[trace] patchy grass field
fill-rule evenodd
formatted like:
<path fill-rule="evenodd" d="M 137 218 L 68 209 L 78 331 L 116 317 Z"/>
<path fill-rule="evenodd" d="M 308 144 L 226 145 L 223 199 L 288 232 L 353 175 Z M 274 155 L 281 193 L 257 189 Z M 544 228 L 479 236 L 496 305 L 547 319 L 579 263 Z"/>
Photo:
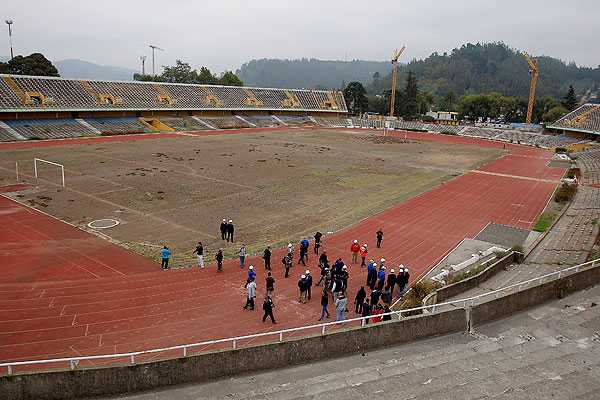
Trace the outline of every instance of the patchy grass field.
<path fill-rule="evenodd" d="M 501 152 L 493 149 L 374 137 L 370 134 L 335 131 L 304 131 L 291 129 L 287 131 L 153 139 L 137 141 L 65 146 L 33 149 L 0 151 L 0 185 L 14 183 L 14 162 L 19 161 L 22 178 L 33 183 L 33 156 L 65 164 L 66 190 L 59 188 L 59 172 L 55 167 L 43 166 L 39 168 L 41 179 L 35 188 L 19 195 L 19 200 L 66 221 L 83 227 L 92 220 L 111 218 L 120 220 L 120 226 L 101 231 L 133 251 L 157 259 L 157 247 L 164 243 L 173 248 L 176 266 L 193 263 L 192 251 L 197 240 L 203 241 L 210 262 L 217 247 L 224 247 L 227 256 L 234 257 L 241 242 L 245 242 L 250 253 L 260 251 L 268 244 L 278 246 L 318 231 L 335 231 L 381 211 L 406 199 L 428 190 L 444 181 L 498 157 Z M 221 218 L 233 219 L 236 227 L 236 244 L 228 246 L 217 236 Z"/>

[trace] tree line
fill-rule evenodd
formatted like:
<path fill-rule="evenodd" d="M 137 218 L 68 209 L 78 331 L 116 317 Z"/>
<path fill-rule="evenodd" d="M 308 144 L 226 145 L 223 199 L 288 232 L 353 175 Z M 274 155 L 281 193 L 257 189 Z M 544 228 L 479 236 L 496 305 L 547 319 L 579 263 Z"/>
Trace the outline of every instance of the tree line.
<path fill-rule="evenodd" d="M 459 112 L 459 118 L 474 121 L 501 121 L 507 123 L 520 123 L 525 122 L 528 103 L 528 98 L 502 95 L 495 92 L 480 94 L 467 94 L 459 97 L 453 92 L 448 92 L 444 97 L 437 97 L 433 94 L 422 89 L 414 73 L 409 71 L 406 79 L 405 86 L 396 91 L 394 115 L 407 120 L 419 119 L 428 122 L 432 119 L 425 114 L 432 109 Z M 391 102 L 391 90 L 387 90 L 381 95 L 368 95 L 365 87 L 359 82 L 351 82 L 342 90 L 349 112 L 355 115 L 361 115 L 367 112 L 383 115 L 388 115 Z M 548 96 L 536 99 L 533 109 L 532 121 L 536 123 L 553 122 L 579 106 L 574 86 L 570 86 L 560 102 Z"/>
<path fill-rule="evenodd" d="M 180 60 L 176 60 L 176 64 L 172 66 L 163 66 L 163 72 L 159 75 L 155 76 L 151 75 L 134 74 L 134 80 L 143 81 L 174 83 L 205 84 L 231 86 L 243 86 L 244 84 L 237 75 L 230 71 L 226 71 L 219 77 L 211 72 L 207 67 L 202 66 L 199 70 L 195 70 L 187 63 Z"/>

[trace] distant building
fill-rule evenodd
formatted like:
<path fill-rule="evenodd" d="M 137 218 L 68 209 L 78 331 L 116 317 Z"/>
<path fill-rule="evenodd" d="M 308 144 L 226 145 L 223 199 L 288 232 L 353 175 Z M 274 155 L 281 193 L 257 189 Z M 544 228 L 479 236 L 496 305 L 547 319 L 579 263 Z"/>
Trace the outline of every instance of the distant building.
<path fill-rule="evenodd" d="M 459 125 L 458 116 L 458 112 L 444 111 L 431 111 L 425 114 L 435 119 L 437 123 L 447 125 Z"/>

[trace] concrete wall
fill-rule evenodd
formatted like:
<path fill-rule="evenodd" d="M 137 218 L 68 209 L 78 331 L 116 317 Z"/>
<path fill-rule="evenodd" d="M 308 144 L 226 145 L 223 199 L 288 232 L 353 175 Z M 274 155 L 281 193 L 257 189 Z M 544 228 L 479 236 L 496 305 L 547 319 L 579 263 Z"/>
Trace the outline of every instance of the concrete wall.
<path fill-rule="evenodd" d="M 474 276 L 458 282 L 442 287 L 426 297 L 423 303 L 426 305 L 431 305 L 443 302 L 478 286 L 489 279 L 494 275 L 508 266 L 513 263 L 522 261 L 523 254 L 512 251 L 511 253 L 497 261 L 478 274 Z"/>
<path fill-rule="evenodd" d="M 0 377 L 0 399 L 23 400 L 75 399 L 90 396 L 111 395 L 152 389 L 169 385 L 198 382 L 249 372 L 286 367 L 291 365 L 362 352 L 384 346 L 394 345 L 430 336 L 462 331 L 468 329 L 464 310 L 458 309 L 436 314 L 430 314 L 362 327 L 351 328 L 322 335 L 270 344 L 216 352 L 189 357 L 129 366 L 9 376 Z"/>
<path fill-rule="evenodd" d="M 556 298 L 563 298 L 569 294 L 592 286 L 600 282 L 600 267 L 595 267 L 541 285 L 526 289 L 474 306 L 471 310 L 471 325 L 474 326 L 502 318 L 520 311 Z"/>

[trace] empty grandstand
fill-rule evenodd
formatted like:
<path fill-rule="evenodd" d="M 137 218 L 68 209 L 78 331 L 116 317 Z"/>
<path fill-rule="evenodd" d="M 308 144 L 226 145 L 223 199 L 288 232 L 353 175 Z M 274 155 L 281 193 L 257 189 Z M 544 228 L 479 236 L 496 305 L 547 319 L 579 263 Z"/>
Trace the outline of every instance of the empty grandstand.
<path fill-rule="evenodd" d="M 575 110 L 561 118 L 552 124 L 548 126 L 548 128 L 560 130 L 566 133 L 578 133 L 598 135 L 600 134 L 600 105 L 587 103 L 581 106 Z"/>

